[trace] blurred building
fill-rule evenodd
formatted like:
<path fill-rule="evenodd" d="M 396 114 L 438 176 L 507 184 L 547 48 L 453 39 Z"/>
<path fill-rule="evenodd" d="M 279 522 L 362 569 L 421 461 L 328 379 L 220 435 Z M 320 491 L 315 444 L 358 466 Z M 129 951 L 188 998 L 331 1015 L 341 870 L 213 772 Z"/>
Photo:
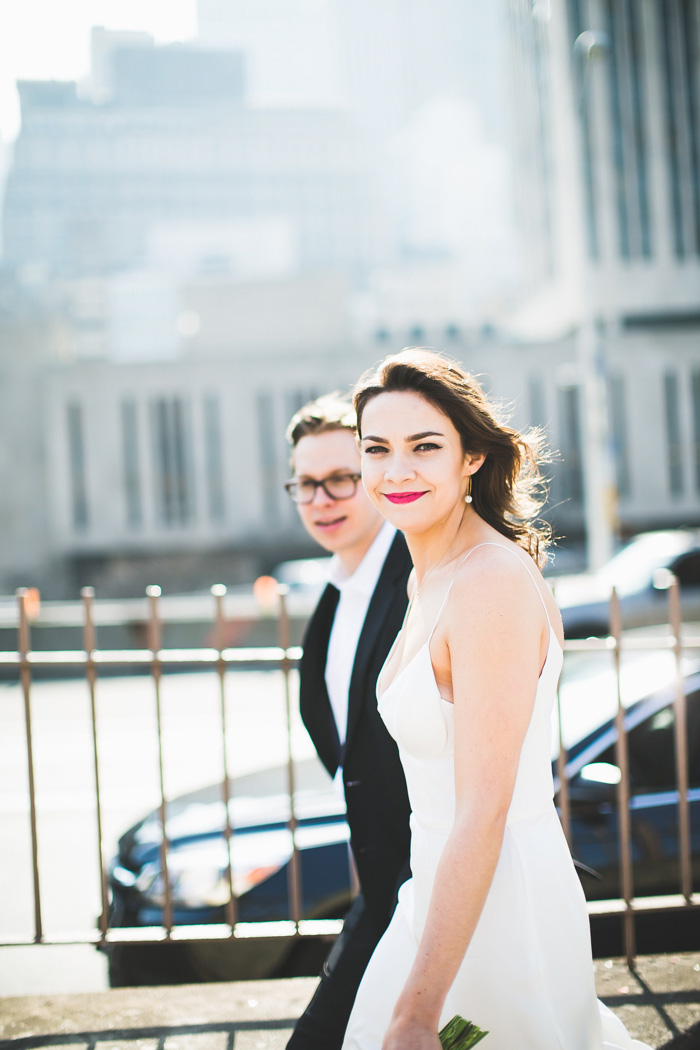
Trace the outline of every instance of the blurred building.
<path fill-rule="evenodd" d="M 91 63 L 89 85 L 89 96 L 96 104 L 111 100 L 114 93 L 114 54 L 121 49 L 129 49 L 142 48 L 152 50 L 155 46 L 155 41 L 152 35 L 144 31 L 114 30 L 95 25 L 91 32 Z"/>
<path fill-rule="evenodd" d="M 337 266 L 360 276 L 376 258 L 380 237 L 371 170 L 362 137 L 347 114 L 316 109 L 258 109 L 245 106 L 243 59 L 240 53 L 181 46 L 153 47 L 142 41 L 110 44 L 101 33 L 97 67 L 98 101 L 79 98 L 74 83 L 20 82 L 22 129 L 16 145 L 4 201 L 4 257 L 12 268 L 40 268 L 52 276 L 94 275 L 141 266 L 148 260 L 149 239 L 157 228 L 196 224 L 221 226 L 278 219 L 288 226 L 294 269 Z"/>
<path fill-rule="evenodd" d="M 234 0 L 197 0 L 199 38 L 204 47 L 224 47 L 245 54 L 250 98 L 257 105 L 280 107 L 337 107 L 344 101 L 342 89 L 337 18 L 334 0 Z"/>
<path fill-rule="evenodd" d="M 152 353 L 140 361 L 77 357 L 93 317 L 102 311 L 101 283 L 81 282 L 83 325 L 76 324 L 75 283 L 30 286 L 0 276 L 0 415 L 6 437 L 0 456 L 0 593 L 31 580 L 49 595 L 73 595 L 81 584 L 92 583 L 104 594 L 138 594 L 150 578 L 170 589 L 196 589 L 215 579 L 239 583 L 309 546 L 282 485 L 290 470 L 284 433 L 289 418 L 303 402 L 332 387 L 347 389 L 372 361 L 350 334 L 351 285 L 348 277 L 332 272 L 246 283 L 224 275 L 194 275 L 180 286 L 175 306 L 182 325 L 180 346 L 165 362 Z"/>
<path fill-rule="evenodd" d="M 524 345 L 561 347 L 551 372 L 541 375 L 532 394 L 540 402 L 534 418 L 552 421 L 565 457 L 560 472 L 567 501 L 558 512 L 571 530 L 582 528 L 585 462 L 601 452 L 591 440 L 590 414 L 600 407 L 586 395 L 588 381 L 607 403 L 604 439 L 613 458 L 620 528 L 625 532 L 649 523 L 700 523 L 700 27 L 700 3 L 611 0 L 509 0 L 518 166 L 517 202 L 524 280 L 522 306 L 511 328 Z"/>
<path fill-rule="evenodd" d="M 484 4 L 479 0 L 359 0 L 351 4 L 335 0 L 197 0 L 199 34 L 202 45 L 238 49 L 244 53 L 252 103 L 267 106 L 342 106 L 356 121 L 368 143 L 376 186 L 381 194 L 382 221 L 387 227 L 387 257 L 394 268 L 405 265 L 410 285 L 417 265 L 426 264 L 428 282 L 436 261 L 453 270 L 447 282 L 462 281 L 461 300 L 469 300 L 466 310 L 456 299 L 451 308 L 471 313 L 484 300 L 509 293 L 513 278 L 512 222 L 507 151 L 507 74 L 503 3 Z"/>
<path fill-rule="evenodd" d="M 521 254 L 519 307 L 504 320 L 495 274 L 514 252 L 497 205 L 502 168 L 492 139 L 464 100 L 477 73 L 490 86 L 492 73 L 471 59 L 490 32 L 482 4 L 441 3 L 433 26 L 425 0 L 402 4 L 292 3 L 200 0 L 201 48 L 157 48 L 145 34 L 94 33 L 92 95 L 81 99 L 74 84 L 22 84 L 23 125 L 10 174 L 5 207 L 6 254 L 0 280 L 0 532 L 0 591 L 33 582 L 55 597 L 92 583 L 103 594 L 134 594 L 153 581 L 171 590 L 246 580 L 284 558 L 312 550 L 282 487 L 289 465 L 283 430 L 294 409 L 317 393 L 349 387 L 369 364 L 405 345 L 432 345 L 461 359 L 496 397 L 512 403 L 515 426 L 544 425 L 562 458 L 554 464 L 550 515 L 568 539 L 582 534 L 588 449 L 581 332 L 594 338 L 594 364 L 604 388 L 622 530 L 700 522 L 700 190 L 698 186 L 698 4 L 508 0 Z M 273 37 L 288 66 L 255 64 L 270 18 L 284 26 L 303 7 L 307 36 Z M 350 102 L 343 67 L 313 53 L 339 41 L 359 95 Z M 393 206 L 392 248 L 377 209 L 377 167 Z M 274 78 L 285 68 L 294 105 L 274 106 Z M 369 150 L 389 129 L 383 163 Z M 358 128 L 375 101 L 374 125 Z M 393 70 L 385 93 L 381 61 Z"/>
<path fill-rule="evenodd" d="M 257 105 L 345 106 L 352 111 L 375 140 L 385 139 L 405 127 L 420 107 L 437 99 L 473 98 L 476 92 L 486 121 L 501 139 L 504 128 L 504 74 L 503 10 L 500 4 L 485 5 L 478 0 L 384 0 L 381 4 L 363 0 L 350 4 L 332 0 L 197 0 L 199 38 L 204 46 L 233 48 L 246 54 L 250 93 Z"/>
<path fill-rule="evenodd" d="M 349 390 L 363 371 L 387 353 L 411 342 L 443 347 L 477 374 L 487 391 L 510 408 L 514 425 L 545 424 L 564 461 L 554 466 L 551 513 L 568 538 L 580 527 L 583 475 L 577 396 L 575 333 L 566 339 L 519 345 L 499 331 L 438 324 L 435 316 L 408 330 L 401 326 L 353 335 L 353 297 L 347 280 L 332 276 L 242 284 L 220 277 L 199 277 L 182 286 L 178 306 L 190 322 L 182 352 L 169 361 L 75 360 L 75 329 L 59 294 L 0 318 L 0 413 L 13 441 L 4 443 L 0 464 L 0 593 L 23 584 L 39 584 L 46 596 L 75 596 L 82 585 L 94 585 L 100 595 L 131 595 L 158 581 L 167 591 L 199 589 L 214 582 L 246 582 L 285 558 L 315 553 L 282 486 L 290 470 L 284 430 L 293 412 L 307 399 L 332 389 Z M 617 402 L 620 483 L 634 498 L 628 520 L 639 528 L 676 524 L 688 517 L 678 499 L 659 499 L 656 482 L 665 462 L 664 447 L 647 461 L 648 447 L 667 426 L 664 408 L 649 398 L 649 369 L 657 367 L 657 349 L 629 356 L 617 343 L 608 353 L 617 384 L 645 407 L 639 418 L 630 405 Z"/>

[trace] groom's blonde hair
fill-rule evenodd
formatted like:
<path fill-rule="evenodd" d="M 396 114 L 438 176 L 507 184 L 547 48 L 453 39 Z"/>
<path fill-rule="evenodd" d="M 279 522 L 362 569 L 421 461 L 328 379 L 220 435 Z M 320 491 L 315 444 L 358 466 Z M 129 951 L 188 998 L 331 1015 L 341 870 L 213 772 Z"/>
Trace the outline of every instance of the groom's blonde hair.
<path fill-rule="evenodd" d="M 297 411 L 292 418 L 286 430 L 286 437 L 293 449 L 303 437 L 341 430 L 348 430 L 355 435 L 357 424 L 355 409 L 351 398 L 336 391 L 313 399 Z"/>

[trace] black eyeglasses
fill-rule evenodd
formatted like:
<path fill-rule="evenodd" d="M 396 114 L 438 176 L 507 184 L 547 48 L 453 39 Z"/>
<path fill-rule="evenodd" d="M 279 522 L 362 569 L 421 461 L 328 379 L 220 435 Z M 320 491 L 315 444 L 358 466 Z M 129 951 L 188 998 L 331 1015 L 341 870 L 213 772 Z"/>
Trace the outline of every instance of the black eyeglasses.
<path fill-rule="evenodd" d="M 293 501 L 299 504 L 308 504 L 313 502 L 319 486 L 331 500 L 337 501 L 352 498 L 355 494 L 361 475 L 357 473 L 347 474 L 334 474 L 320 480 L 305 478 L 288 480 L 284 486 Z"/>

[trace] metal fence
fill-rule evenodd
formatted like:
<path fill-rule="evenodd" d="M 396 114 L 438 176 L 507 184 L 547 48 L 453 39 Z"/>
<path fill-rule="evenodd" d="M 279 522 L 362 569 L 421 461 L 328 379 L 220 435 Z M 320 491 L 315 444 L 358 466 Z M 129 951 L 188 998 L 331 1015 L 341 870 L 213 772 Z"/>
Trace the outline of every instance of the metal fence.
<path fill-rule="evenodd" d="M 159 587 L 148 587 L 147 649 L 97 649 L 94 592 L 90 587 L 81 591 L 83 649 L 50 651 L 31 649 L 32 591 L 18 590 L 18 643 L 16 651 L 0 652 L 0 670 L 18 675 L 23 697 L 31 839 L 34 916 L 33 937 L 2 938 L 2 946 L 22 944 L 93 943 L 101 945 L 206 941 L 255 936 L 296 938 L 327 937 L 338 932 L 341 920 L 305 920 L 302 915 L 302 889 L 295 806 L 295 767 L 291 738 L 293 700 L 290 674 L 301 656 L 299 647 L 290 645 L 290 619 L 284 587 L 279 589 L 277 618 L 278 646 L 247 648 L 226 648 L 225 587 L 212 587 L 214 646 L 189 649 L 162 648 L 163 622 Z M 692 879 L 686 698 L 682 660 L 685 651 L 700 648 L 700 642 L 683 640 L 679 589 L 676 581 L 669 587 L 669 633 L 642 637 L 622 634 L 619 599 L 613 590 L 610 607 L 610 637 L 566 641 L 565 652 L 608 652 L 613 662 L 617 692 L 616 759 L 621 775 L 616 788 L 619 825 L 620 897 L 588 903 L 590 915 L 619 915 L 623 924 L 625 952 L 630 965 L 635 957 L 635 917 L 641 912 L 698 908 L 700 894 L 693 892 Z M 37 670 L 84 675 L 90 701 L 101 911 L 96 929 L 77 936 L 45 933 L 42 915 L 42 895 L 37 814 L 32 708 L 32 689 Z M 228 899 L 225 924 L 173 925 L 171 884 L 168 875 L 169 845 L 167 838 L 161 686 L 164 671 L 186 667 L 212 670 L 217 675 L 223 766 L 220 789 L 225 821 L 223 829 L 228 855 Z M 103 834 L 97 697 L 101 672 L 136 667 L 148 673 L 152 682 L 157 734 L 157 755 L 160 790 L 159 815 L 163 831 L 159 848 L 164 894 L 161 927 L 115 928 L 109 922 L 108 864 Z M 229 806 L 232 782 L 227 751 L 227 671 L 261 666 L 281 673 L 284 685 L 287 746 L 287 785 L 291 858 L 288 867 L 289 916 L 286 922 L 239 923 L 231 857 L 235 836 Z M 634 897 L 628 744 L 620 677 L 622 650 L 671 650 L 675 658 L 675 749 L 678 802 L 678 893 L 664 897 Z M 564 831 L 570 841 L 571 817 L 566 752 L 561 741 L 561 706 L 559 711 L 558 804 Z"/>

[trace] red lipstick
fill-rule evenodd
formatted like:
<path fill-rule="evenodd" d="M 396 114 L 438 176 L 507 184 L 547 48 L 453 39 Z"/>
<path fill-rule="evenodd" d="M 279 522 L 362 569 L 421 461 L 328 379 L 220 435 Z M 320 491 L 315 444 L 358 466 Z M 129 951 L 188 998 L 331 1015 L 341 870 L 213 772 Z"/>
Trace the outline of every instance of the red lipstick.
<path fill-rule="evenodd" d="M 419 492 L 387 493 L 384 494 L 389 501 L 395 504 L 405 504 L 413 502 L 425 495 L 424 491 Z"/>

